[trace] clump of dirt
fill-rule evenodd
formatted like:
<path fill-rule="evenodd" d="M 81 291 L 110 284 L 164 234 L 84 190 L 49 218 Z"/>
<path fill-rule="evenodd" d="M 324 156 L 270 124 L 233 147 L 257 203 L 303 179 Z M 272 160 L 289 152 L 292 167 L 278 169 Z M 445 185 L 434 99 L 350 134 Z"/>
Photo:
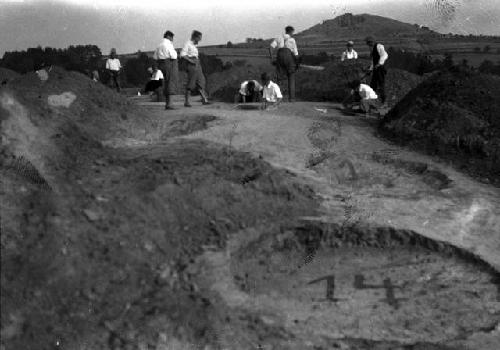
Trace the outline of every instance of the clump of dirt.
<path fill-rule="evenodd" d="M 161 136 L 162 139 L 177 136 L 189 134 L 199 130 L 207 129 L 208 123 L 213 121 L 217 118 L 215 116 L 207 115 L 191 115 L 181 119 L 172 121 L 163 126 L 166 130 Z"/>
<path fill-rule="evenodd" d="M 213 306 L 192 279 L 193 272 L 187 268 L 196 256 L 207 249 L 219 249 L 225 246 L 227 236 L 241 228 L 269 224 L 278 225 L 291 222 L 299 215 L 312 215 L 317 205 L 315 195 L 309 188 L 296 184 L 291 175 L 247 154 L 204 142 L 171 138 L 167 141 L 145 147 L 111 149 L 103 146 L 101 141 L 111 136 L 144 137 L 144 133 L 157 125 L 148 119 L 145 111 L 131 104 L 111 90 L 95 84 L 82 75 L 55 68 L 44 83 L 34 74 L 24 76 L 0 91 L 2 126 L 2 162 L 7 165 L 0 170 L 2 185 L 1 216 L 1 343 L 7 349 L 114 349 L 179 348 L 195 342 L 202 347 L 216 342 L 213 326 Z M 194 125 L 174 124 L 157 131 L 169 135 L 178 135 L 203 126 L 210 118 L 198 122 Z M 48 104 L 48 96 L 65 94 L 68 90 L 77 97 L 73 102 L 55 107 Z"/>
<path fill-rule="evenodd" d="M 344 100 L 349 92 L 347 85 L 352 80 L 359 79 L 366 84 L 370 84 L 370 75 L 366 75 L 365 70 L 369 65 L 368 61 L 359 60 L 354 63 L 332 63 L 325 66 L 325 70 L 321 71 L 316 71 L 300 70 L 297 76 L 297 94 L 301 99 L 311 101 L 329 101 L 340 102 Z M 421 82 L 423 78 L 415 74 L 403 70 L 392 68 L 388 68 L 388 72 L 386 78 L 386 86 L 387 104 L 390 106 L 394 105 Z"/>
<path fill-rule="evenodd" d="M 434 75 L 413 90 L 388 113 L 382 122 L 381 129 L 385 134 L 403 143 L 411 145 L 426 152 L 439 155 L 451 160 L 460 167 L 482 177 L 487 177 L 491 182 L 500 183 L 500 118 L 500 106 L 497 101 L 497 97 L 500 92 L 500 78 L 462 69 L 457 69 L 452 71 L 445 71 Z"/>
<path fill-rule="evenodd" d="M 12 70 L 2 67 L 0 67 L 0 83 L 1 85 L 5 85 L 10 81 L 18 77 L 19 75 L 20 74 Z"/>

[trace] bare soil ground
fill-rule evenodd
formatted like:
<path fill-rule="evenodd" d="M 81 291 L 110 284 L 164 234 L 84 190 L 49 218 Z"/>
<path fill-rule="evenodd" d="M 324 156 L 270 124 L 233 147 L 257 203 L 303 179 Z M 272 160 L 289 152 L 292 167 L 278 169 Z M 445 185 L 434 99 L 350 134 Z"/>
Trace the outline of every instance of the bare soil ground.
<path fill-rule="evenodd" d="M 377 138 L 374 122 L 340 114 L 337 105 L 308 103 L 285 104 L 277 111 L 237 110 L 226 104 L 164 112 L 162 104 L 147 103 L 141 107 L 80 75 L 56 70 L 45 83 L 32 74 L 4 86 L 0 92 L 2 126 L 1 213 L 1 343 L 2 349 L 480 349 L 495 349 L 500 339 L 500 305 L 498 272 L 500 268 L 500 193 L 498 188 L 483 184 L 427 156 L 416 154 Z"/>

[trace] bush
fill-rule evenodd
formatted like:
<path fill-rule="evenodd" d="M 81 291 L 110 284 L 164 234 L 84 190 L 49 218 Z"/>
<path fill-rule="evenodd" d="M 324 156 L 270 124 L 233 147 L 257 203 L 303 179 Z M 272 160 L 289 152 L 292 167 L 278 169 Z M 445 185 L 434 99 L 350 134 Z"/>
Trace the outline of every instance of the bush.
<path fill-rule="evenodd" d="M 422 75 L 433 71 L 440 68 L 440 64 L 432 61 L 430 57 L 424 54 L 420 53 L 415 53 L 389 47 L 388 51 L 389 57 L 388 64 L 391 67 L 405 70 L 415 74 Z M 445 62 L 449 63 L 445 55 Z"/>
<path fill-rule="evenodd" d="M 40 47 L 34 48 L 29 48 L 25 51 L 5 52 L 1 62 L 1 66 L 15 71 L 19 73 L 26 73 L 30 71 L 37 70 L 46 65 L 55 65 L 60 66 L 68 70 L 74 70 L 85 74 L 91 70 L 98 69 L 102 60 L 102 54 L 100 49 L 95 45 L 80 45 L 74 46 L 72 45 L 65 49 L 57 49 L 48 47 L 44 48 Z"/>
<path fill-rule="evenodd" d="M 215 56 L 211 55 L 200 54 L 199 59 L 200 57 L 200 62 L 202 66 L 204 74 L 208 75 L 212 74 L 216 72 L 220 72 L 224 70 L 224 65 L 223 61 Z"/>
<path fill-rule="evenodd" d="M 154 62 L 153 58 L 148 57 L 146 53 L 139 53 L 137 57 L 129 59 L 125 64 L 124 68 L 124 72 L 127 82 L 128 83 L 134 86 L 141 86 L 145 84 L 150 78 L 147 68 L 152 66 Z"/>

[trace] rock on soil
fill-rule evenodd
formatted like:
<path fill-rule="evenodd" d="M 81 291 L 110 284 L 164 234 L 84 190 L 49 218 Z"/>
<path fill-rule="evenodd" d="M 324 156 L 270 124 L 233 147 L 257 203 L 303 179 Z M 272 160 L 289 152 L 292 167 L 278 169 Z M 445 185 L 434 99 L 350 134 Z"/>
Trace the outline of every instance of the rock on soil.
<path fill-rule="evenodd" d="M 482 74 L 467 70 L 444 71 L 433 75 L 412 91 L 396 105 L 384 119 L 382 125 L 382 131 L 401 142 L 433 154 L 437 154 L 450 159 L 459 166 L 492 182 L 500 181 L 500 105 L 497 100 L 500 93 L 500 78 L 495 76 Z"/>

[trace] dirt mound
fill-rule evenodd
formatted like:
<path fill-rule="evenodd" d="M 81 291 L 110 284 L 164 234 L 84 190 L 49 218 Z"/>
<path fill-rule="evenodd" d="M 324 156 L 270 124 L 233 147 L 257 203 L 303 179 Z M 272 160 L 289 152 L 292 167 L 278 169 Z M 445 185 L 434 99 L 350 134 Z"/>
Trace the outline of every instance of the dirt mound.
<path fill-rule="evenodd" d="M 1 218 L 1 327 L 2 349 L 130 349 L 199 348 L 216 343 L 213 324 L 227 321 L 214 319 L 213 306 L 192 279 L 193 272 L 187 268 L 191 260 L 204 250 L 224 248 L 228 235 L 243 228 L 259 225 L 286 225 L 300 215 L 312 215 L 317 202 L 310 188 L 297 185 L 289 174 L 247 154 L 207 143 L 171 138 L 204 127 L 214 117 L 193 115 L 188 122 L 181 113 L 177 122 L 171 120 L 161 124 L 111 90 L 92 82 L 82 75 L 63 71 L 55 68 L 44 82 L 35 74 L 26 75 L 0 90 L 0 108 L 2 120 L 2 163 L 0 178 L 2 183 Z M 102 146 L 104 139 L 117 137 L 142 138 L 156 129 L 160 142 L 156 145 L 115 149 Z"/>
<path fill-rule="evenodd" d="M 369 65 L 369 61 L 359 60 L 354 63 L 327 63 L 324 70 L 318 71 L 303 68 L 299 69 L 296 79 L 296 92 L 298 99 L 306 101 L 327 101 L 342 102 L 349 92 L 347 85 L 350 80 L 361 79 L 366 83 L 370 83 L 370 77 L 365 75 L 364 70 Z M 270 65 L 253 66 L 249 65 L 243 67 L 234 67 L 230 70 L 210 75 L 209 80 L 209 88 L 214 98 L 227 102 L 233 102 L 242 81 L 249 79 L 259 79 L 262 72 L 266 71 L 274 74 L 274 67 Z M 390 106 L 394 105 L 412 89 L 416 87 L 424 78 L 402 70 L 389 68 L 387 76 L 387 101 Z M 283 93 L 287 93 L 286 79 L 280 86 Z"/>
<path fill-rule="evenodd" d="M 500 92 L 500 78 L 466 70 L 456 70 L 439 73 L 432 76 L 412 91 L 393 108 L 383 121 L 382 130 L 390 136 L 395 137 L 402 142 L 408 143 L 433 154 L 438 154 L 454 160 L 456 164 L 482 176 L 488 176 L 491 180 L 498 181 L 500 177 L 500 118 L 500 106 L 496 98 Z"/>
<path fill-rule="evenodd" d="M 6 68 L 0 67 L 0 84 L 4 85 L 5 84 L 19 76 L 20 75 L 16 72 L 12 70 Z"/>

